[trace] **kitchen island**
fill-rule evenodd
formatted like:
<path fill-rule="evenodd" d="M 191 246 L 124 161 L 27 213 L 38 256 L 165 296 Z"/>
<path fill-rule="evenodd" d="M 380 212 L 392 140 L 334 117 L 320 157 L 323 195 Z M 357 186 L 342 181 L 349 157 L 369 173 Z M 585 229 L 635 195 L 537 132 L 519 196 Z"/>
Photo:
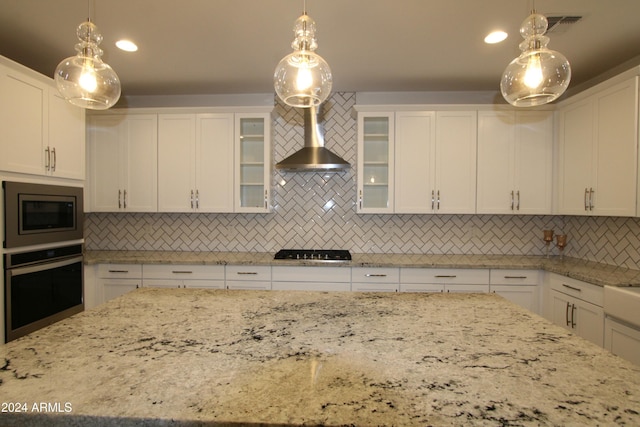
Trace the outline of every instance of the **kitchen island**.
<path fill-rule="evenodd" d="M 394 425 L 398 426 L 499 425 L 640 425 L 640 368 L 493 294 L 453 294 L 280 292 L 142 288 L 0 347 L 0 424 L 9 426 L 266 425 Z"/>

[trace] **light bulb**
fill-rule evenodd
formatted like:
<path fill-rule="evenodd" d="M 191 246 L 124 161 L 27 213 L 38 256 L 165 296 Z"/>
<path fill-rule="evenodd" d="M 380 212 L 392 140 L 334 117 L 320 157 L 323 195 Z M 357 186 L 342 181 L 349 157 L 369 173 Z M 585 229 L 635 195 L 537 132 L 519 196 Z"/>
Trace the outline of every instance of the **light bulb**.
<path fill-rule="evenodd" d="M 297 74 L 296 83 L 296 87 L 299 91 L 303 91 L 307 90 L 311 87 L 313 83 L 313 79 L 312 74 L 307 64 L 301 64 Z"/>
<path fill-rule="evenodd" d="M 98 86 L 95 71 L 92 66 L 83 67 L 83 70 L 79 79 L 79 85 L 85 90 L 91 93 L 94 93 Z"/>
<path fill-rule="evenodd" d="M 532 89 L 538 88 L 544 80 L 540 60 L 540 56 L 536 54 L 530 56 L 524 78 L 524 84 L 528 87 Z"/>

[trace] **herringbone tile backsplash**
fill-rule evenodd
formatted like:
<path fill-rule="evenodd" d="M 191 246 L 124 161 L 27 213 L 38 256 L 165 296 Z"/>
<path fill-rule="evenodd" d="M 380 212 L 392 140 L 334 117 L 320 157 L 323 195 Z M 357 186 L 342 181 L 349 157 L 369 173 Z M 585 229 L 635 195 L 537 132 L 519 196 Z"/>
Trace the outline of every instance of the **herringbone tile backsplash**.
<path fill-rule="evenodd" d="M 476 215 L 356 215 L 356 120 L 352 112 L 356 99 L 355 93 L 335 93 L 324 105 L 325 141 L 327 147 L 352 163 L 352 170 L 342 174 L 298 173 L 281 173 L 274 169 L 272 190 L 273 213 L 266 214 L 87 214 L 85 225 L 86 248 L 92 250 L 249 251 L 274 252 L 282 248 L 303 248 L 348 249 L 355 253 L 468 254 L 544 255 L 545 249 L 541 231 L 547 228 L 567 232 L 569 241 L 565 255 L 633 268 L 640 268 L 640 223 L 637 219 L 541 216 Z M 274 161 L 278 162 L 303 146 L 303 120 L 301 111 L 276 102 L 276 112 L 274 124 Z"/>

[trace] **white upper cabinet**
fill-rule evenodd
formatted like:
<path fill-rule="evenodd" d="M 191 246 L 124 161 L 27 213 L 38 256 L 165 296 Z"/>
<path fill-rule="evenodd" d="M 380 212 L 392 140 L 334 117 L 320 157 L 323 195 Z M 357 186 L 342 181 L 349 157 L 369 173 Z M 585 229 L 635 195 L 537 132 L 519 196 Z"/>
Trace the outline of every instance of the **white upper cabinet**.
<path fill-rule="evenodd" d="M 89 118 L 88 148 L 89 154 L 89 175 L 88 184 L 90 204 L 89 209 L 94 212 L 157 212 L 157 114 L 107 114 L 105 115 L 94 115 Z"/>
<path fill-rule="evenodd" d="M 477 213 L 488 214 L 552 214 L 553 144 L 553 114 L 548 111 L 506 111 L 478 111 L 478 147 L 477 196 Z"/>
<path fill-rule="evenodd" d="M 233 208 L 233 114 L 215 114 L 160 114 L 158 120 L 158 211 L 163 212 L 231 212 Z"/>
<path fill-rule="evenodd" d="M 271 201 L 270 197 L 271 189 L 271 117 L 269 113 L 235 113 L 235 147 L 234 151 L 235 159 L 234 211 L 248 213 L 268 213 L 271 209 Z"/>
<path fill-rule="evenodd" d="M 599 90 L 592 94 L 574 101 L 569 100 L 561 106 L 558 112 L 559 119 L 558 134 L 558 213 L 571 215 L 636 216 L 638 146 L 638 77 L 633 77 L 618 84 Z"/>
<path fill-rule="evenodd" d="M 406 111 L 395 113 L 395 213 L 475 213 L 477 115 L 475 111 Z"/>
<path fill-rule="evenodd" d="M 394 126 L 395 121 L 393 112 L 386 112 L 368 113 L 358 113 L 357 180 L 357 213 L 393 213 L 394 209 Z"/>
<path fill-rule="evenodd" d="M 6 66 L 0 64 L 0 125 L 2 132 L 0 139 L 0 170 L 11 172 L 39 175 L 46 175 L 81 180 L 85 179 L 85 114 L 83 109 L 71 105 L 59 96 L 52 80 L 27 69 L 20 70 L 17 64 Z"/>

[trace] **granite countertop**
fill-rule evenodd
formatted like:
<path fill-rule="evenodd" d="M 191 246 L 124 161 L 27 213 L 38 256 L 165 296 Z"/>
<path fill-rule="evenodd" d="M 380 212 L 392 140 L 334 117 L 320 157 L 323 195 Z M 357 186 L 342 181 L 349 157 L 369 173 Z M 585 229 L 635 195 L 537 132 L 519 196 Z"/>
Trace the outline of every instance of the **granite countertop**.
<path fill-rule="evenodd" d="M 341 263 L 323 263 L 299 260 L 290 261 L 273 259 L 274 254 L 266 252 L 193 252 L 159 251 L 86 251 L 85 256 L 85 264 L 112 263 L 173 264 L 273 265 L 284 266 L 300 265 L 315 266 L 370 267 L 415 267 L 438 268 L 480 268 L 503 269 L 542 269 L 601 286 L 640 286 L 640 271 L 632 269 L 566 257 L 562 261 L 557 257 L 547 258 L 540 256 L 480 255 L 415 255 L 393 254 L 352 254 L 352 261 Z"/>
<path fill-rule="evenodd" d="M 433 294 L 245 291 L 142 288 L 0 347 L 0 400 L 7 411 L 6 403 L 19 404 L 26 411 L 1 413 L 1 424 L 8 426 L 99 426 L 330 425 L 386 426 L 605 425 L 640 425 L 640 368 L 493 294 Z"/>

